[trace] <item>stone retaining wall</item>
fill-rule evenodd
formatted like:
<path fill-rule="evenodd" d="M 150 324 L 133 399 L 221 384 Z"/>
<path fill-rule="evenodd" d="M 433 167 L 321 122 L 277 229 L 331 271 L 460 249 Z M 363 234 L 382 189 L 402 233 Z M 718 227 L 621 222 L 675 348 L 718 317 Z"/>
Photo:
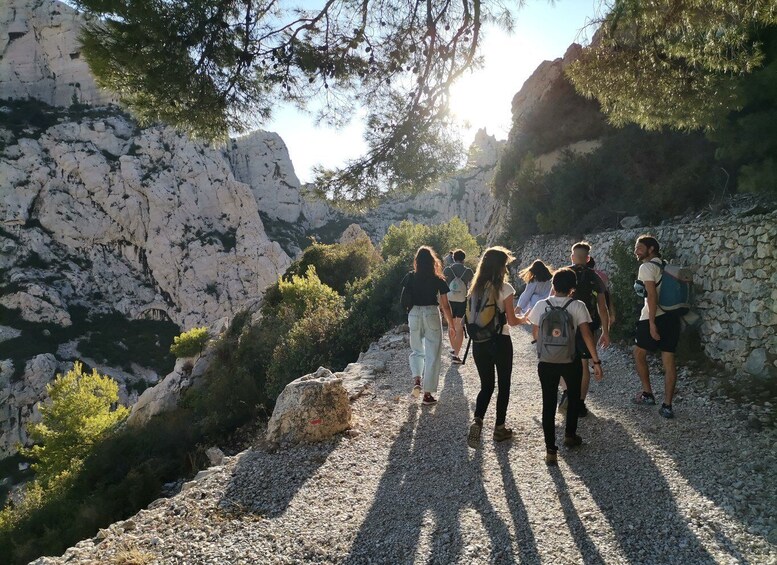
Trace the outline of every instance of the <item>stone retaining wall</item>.
<path fill-rule="evenodd" d="M 676 262 L 690 267 L 694 273 L 695 291 L 694 309 L 702 318 L 700 333 L 705 353 L 711 359 L 723 363 L 729 370 L 777 378 L 777 239 L 777 211 L 747 217 L 733 216 L 670 225 L 619 230 L 585 235 L 584 239 L 591 242 L 598 268 L 610 273 L 614 267 L 608 254 L 614 242 L 624 240 L 631 246 L 639 235 L 650 232 L 663 246 L 672 245 Z M 537 257 L 557 267 L 568 264 L 571 246 L 578 238 L 571 236 L 537 236 L 515 253 L 522 268 Z"/>

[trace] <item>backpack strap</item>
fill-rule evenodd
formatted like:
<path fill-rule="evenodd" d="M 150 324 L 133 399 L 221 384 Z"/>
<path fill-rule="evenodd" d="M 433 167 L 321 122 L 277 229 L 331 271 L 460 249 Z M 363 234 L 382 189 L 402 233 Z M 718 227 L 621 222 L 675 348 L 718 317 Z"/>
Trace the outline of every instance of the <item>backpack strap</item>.
<path fill-rule="evenodd" d="M 575 299 L 574 298 L 570 298 L 563 306 L 554 306 L 553 304 L 546 300 L 546 306 L 547 304 L 546 310 L 549 308 L 553 310 L 557 309 L 564 310 L 566 311 L 568 307 L 571 303 L 575 301 Z"/>
<path fill-rule="evenodd" d="M 660 260 L 657 264 L 654 260 L 650 260 L 649 263 L 659 266 L 661 273 L 661 275 L 659 279 L 656 283 L 656 287 L 661 284 L 663 277 L 664 270 L 667 263 L 661 258 L 656 258 Z"/>

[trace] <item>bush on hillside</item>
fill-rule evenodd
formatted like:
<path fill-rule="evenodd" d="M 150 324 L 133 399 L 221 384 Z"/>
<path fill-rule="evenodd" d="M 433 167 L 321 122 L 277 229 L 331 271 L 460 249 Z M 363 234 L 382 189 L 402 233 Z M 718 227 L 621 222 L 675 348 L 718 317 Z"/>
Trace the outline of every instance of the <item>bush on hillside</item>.
<path fill-rule="evenodd" d="M 634 127 L 626 127 L 605 138 L 598 149 L 585 155 L 566 152 L 553 169 L 546 173 L 540 172 L 530 154 L 525 158 L 515 179 L 509 198 L 510 217 L 503 237 L 513 246 L 520 245 L 527 237 L 540 233 L 584 233 L 617 226 L 619 219 L 626 215 L 637 215 L 646 222 L 654 222 L 698 208 L 720 190 L 721 176 L 715 163 L 712 145 L 700 135 L 646 132 Z"/>
<path fill-rule="evenodd" d="M 291 265 L 284 276 L 287 280 L 294 275 L 304 275 L 307 271 L 309 266 L 314 266 L 317 274 L 321 281 L 335 290 L 340 294 L 345 294 L 345 288 L 348 283 L 360 279 L 366 278 L 370 273 L 382 260 L 369 238 L 364 237 L 355 241 L 343 244 L 336 243 L 330 244 L 314 243 L 304 251 L 301 258 Z"/>
<path fill-rule="evenodd" d="M 342 325 L 346 312 L 341 306 L 333 309 L 317 308 L 304 317 L 295 321 L 288 333 L 283 336 L 273 352 L 267 376 L 267 393 L 270 398 L 276 399 L 288 383 L 323 366 L 337 370 L 343 367 L 333 364 L 333 344 L 339 340 L 342 333 Z"/>
<path fill-rule="evenodd" d="M 28 425 L 28 431 L 35 444 L 32 448 L 23 450 L 24 455 L 34 459 L 33 467 L 37 474 L 37 480 L 45 487 L 47 483 L 62 473 L 72 471 L 78 468 L 97 442 L 113 431 L 129 415 L 129 409 L 120 405 L 112 409 L 118 401 L 118 384 L 110 377 L 101 375 L 94 369 L 89 373 L 84 372 L 82 363 L 76 361 L 72 369 L 64 375 L 58 374 L 52 382 L 46 385 L 46 390 L 51 402 L 40 406 L 41 421 Z"/>
<path fill-rule="evenodd" d="M 178 358 L 192 357 L 201 354 L 203 349 L 208 341 L 208 328 L 204 326 L 202 327 L 196 327 L 175 337 L 170 348 L 171 353 Z"/>
<path fill-rule="evenodd" d="M 432 225 L 415 224 L 406 220 L 398 224 L 390 226 L 380 245 L 381 254 L 385 260 L 395 256 L 407 264 L 407 270 L 412 269 L 412 260 L 418 248 L 422 245 L 431 246 L 442 259 L 452 249 L 460 248 L 465 252 L 467 257 L 465 263 L 471 266 L 476 265 L 480 251 L 480 247 L 475 237 L 471 235 L 465 222 L 455 216 L 447 223 Z"/>

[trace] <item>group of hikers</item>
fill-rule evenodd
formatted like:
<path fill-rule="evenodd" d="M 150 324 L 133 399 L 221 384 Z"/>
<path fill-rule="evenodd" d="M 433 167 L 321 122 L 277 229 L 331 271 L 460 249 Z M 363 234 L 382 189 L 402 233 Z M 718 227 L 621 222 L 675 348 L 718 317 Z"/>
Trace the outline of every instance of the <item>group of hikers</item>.
<path fill-rule="evenodd" d="M 494 391 L 498 387 L 493 440 L 502 441 L 513 438 L 513 430 L 505 425 L 510 393 L 513 352 L 510 327 L 523 325 L 531 329 L 538 356 L 537 370 L 542 392 L 542 424 L 546 449 L 545 460 L 548 465 L 557 465 L 555 419 L 557 410 L 566 411 L 564 446 L 573 448 L 583 444 L 577 432 L 578 418 L 589 414 L 585 402 L 589 387 L 592 363 L 594 378 L 598 381 L 605 376 L 597 349 L 610 346 L 610 328 L 616 319 L 607 276 L 596 269 L 589 242 L 581 241 L 572 246 L 569 266 L 552 271 L 543 261 L 538 260 L 518 274 L 527 285 L 517 300 L 515 288 L 508 282 L 509 265 L 515 260 L 510 251 L 502 246 L 489 247 L 483 254 L 474 272 L 464 264 L 467 255 L 460 249 L 451 251 L 444 263 L 430 246 L 420 246 L 415 255 L 413 269 L 402 281 L 401 302 L 408 312 L 411 353 L 409 359 L 413 382 L 412 396 L 421 397 L 424 405 L 435 405 L 442 357 L 442 313 L 447 321 L 452 364 L 462 364 L 466 359 L 470 346 L 480 380 L 473 421 L 466 436 L 470 448 L 479 447 L 484 418 Z M 634 253 L 640 263 L 635 290 L 645 300 L 637 325 L 634 353 L 635 365 L 642 387 L 633 400 L 640 405 L 655 405 L 646 354 L 660 349 L 665 371 L 665 393 L 659 412 L 665 418 L 673 418 L 672 400 L 676 379 L 674 354 L 680 334 L 680 318 L 672 312 L 663 310 L 658 299 L 664 274 L 659 242 L 651 235 L 642 235 L 635 242 Z M 466 334 L 470 338 L 462 359 L 461 354 Z M 558 397 L 559 384 L 562 388 L 560 401 Z"/>

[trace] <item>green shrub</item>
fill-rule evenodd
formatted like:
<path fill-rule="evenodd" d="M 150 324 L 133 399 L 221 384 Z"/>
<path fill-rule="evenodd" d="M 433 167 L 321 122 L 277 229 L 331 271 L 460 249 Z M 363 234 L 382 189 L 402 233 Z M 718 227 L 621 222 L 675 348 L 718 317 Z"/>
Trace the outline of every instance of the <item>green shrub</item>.
<path fill-rule="evenodd" d="M 44 487 L 51 480 L 61 474 L 78 468 L 85 457 L 89 454 L 96 442 L 103 438 L 128 416 L 130 410 L 120 405 L 112 410 L 111 406 L 118 402 L 118 384 L 110 377 L 99 375 L 94 368 L 91 373 L 83 373 L 83 365 L 76 361 L 72 370 L 63 375 L 57 375 L 54 381 L 45 386 L 52 403 L 40 406 L 42 422 L 30 424 L 27 429 L 35 444 L 31 449 L 23 451 L 23 455 L 36 459 L 33 467 L 37 474 L 37 479 Z"/>
<path fill-rule="evenodd" d="M 201 354 L 203 349 L 208 341 L 208 328 L 204 326 L 202 327 L 196 327 L 179 335 L 174 338 L 173 343 L 170 348 L 170 352 L 178 358 L 192 357 Z"/>
<path fill-rule="evenodd" d="M 317 274 L 315 266 L 310 265 L 304 276 L 292 275 L 289 280 L 279 280 L 277 288 L 283 307 L 289 307 L 295 319 L 300 319 L 313 310 L 319 308 L 329 309 L 342 307 L 343 299 L 336 291 L 321 281 Z"/>
<path fill-rule="evenodd" d="M 412 260 L 418 248 L 422 245 L 431 246 L 442 259 L 452 249 L 461 248 L 467 255 L 466 264 L 474 266 L 477 262 L 480 251 L 480 247 L 475 237 L 471 235 L 465 222 L 455 216 L 447 223 L 432 225 L 415 224 L 406 220 L 398 224 L 390 226 L 380 245 L 381 253 L 384 258 L 399 257 L 407 266 L 408 270 L 412 268 Z"/>
<path fill-rule="evenodd" d="M 518 246 L 528 237 L 539 233 L 580 234 L 618 226 L 618 220 L 625 215 L 637 215 L 646 222 L 654 222 L 698 208 L 712 199 L 722 188 L 720 170 L 714 161 L 714 146 L 699 134 L 645 132 L 633 126 L 610 132 L 599 148 L 588 154 L 563 152 L 557 164 L 548 172 L 541 172 L 530 152 L 524 156 L 509 185 L 509 216 L 503 237 L 510 246 Z"/>
<path fill-rule="evenodd" d="M 294 275 L 304 275 L 307 271 L 309 266 L 314 266 L 317 274 L 321 281 L 332 288 L 340 294 L 345 294 L 345 288 L 348 283 L 360 279 L 366 278 L 374 267 L 381 263 L 381 258 L 369 238 L 365 237 L 345 244 L 328 244 L 314 243 L 304 250 L 302 257 L 298 260 L 288 269 L 284 278 L 287 279 Z"/>
<path fill-rule="evenodd" d="M 610 259 L 614 267 L 609 274 L 611 289 L 611 298 L 615 306 L 616 322 L 611 328 L 611 338 L 615 340 L 634 341 L 636 325 L 643 302 L 634 292 L 633 285 L 637 277 L 639 263 L 633 253 L 634 242 L 617 240 L 610 249 Z"/>
<path fill-rule="evenodd" d="M 313 372 L 320 366 L 338 369 L 342 367 L 333 365 L 333 344 L 337 342 L 342 332 L 342 325 L 345 315 L 344 307 L 340 306 L 332 309 L 316 308 L 294 323 L 290 331 L 282 337 L 273 352 L 267 376 L 267 393 L 270 398 L 277 398 L 287 384 L 298 377 Z"/>
<path fill-rule="evenodd" d="M 202 438 L 190 412 L 179 409 L 157 416 L 143 427 L 123 429 L 96 444 L 76 473 L 61 473 L 44 488 L 37 482 L 31 483 L 20 505 L 15 507 L 7 506 L 0 513 L 0 555 L 4 556 L 4 563 L 26 563 L 42 555 L 58 555 L 80 540 L 93 536 L 98 529 L 130 516 L 160 496 L 162 484 L 190 475 L 206 460 L 197 444 Z"/>

